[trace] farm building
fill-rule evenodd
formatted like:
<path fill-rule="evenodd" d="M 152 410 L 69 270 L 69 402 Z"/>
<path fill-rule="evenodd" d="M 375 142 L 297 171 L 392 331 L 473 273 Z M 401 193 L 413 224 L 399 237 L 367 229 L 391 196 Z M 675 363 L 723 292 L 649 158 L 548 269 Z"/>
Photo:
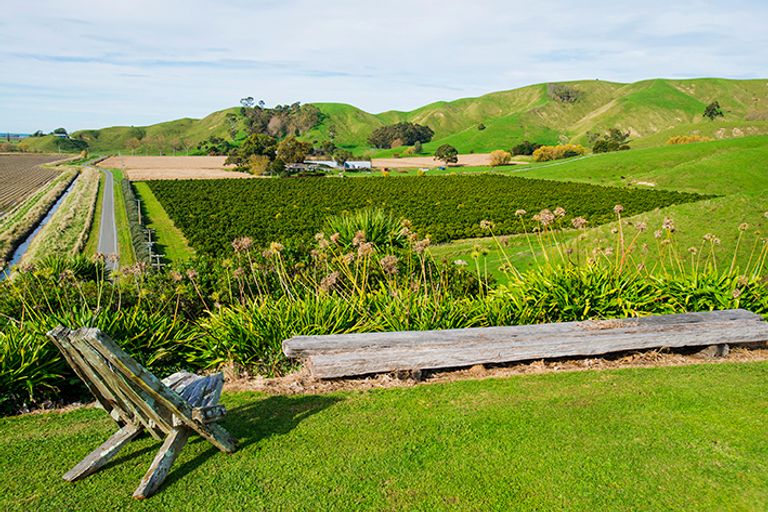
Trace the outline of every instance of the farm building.
<path fill-rule="evenodd" d="M 333 160 L 305 160 L 303 164 L 324 166 L 336 169 L 354 170 L 365 169 L 372 169 L 372 162 L 367 160 L 357 161 L 348 161 L 344 163 L 343 167 Z"/>

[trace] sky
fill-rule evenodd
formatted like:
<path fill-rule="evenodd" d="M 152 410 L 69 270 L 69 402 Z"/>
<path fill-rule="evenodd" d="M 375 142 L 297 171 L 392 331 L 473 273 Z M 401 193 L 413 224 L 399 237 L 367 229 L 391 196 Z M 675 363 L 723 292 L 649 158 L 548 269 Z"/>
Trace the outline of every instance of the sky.
<path fill-rule="evenodd" d="M 241 97 L 252 96 L 270 105 L 296 102 L 344 102 L 374 113 L 392 109 L 407 111 L 431 102 L 478 95 L 543 82 L 590 79 L 630 82 L 650 78 L 692 78 L 697 77 L 768 78 L 768 1 L 623 1 L 385 0 L 304 0 L 132 1 L 40 0 L 29 4 L 4 0 L 0 21 L 0 131 L 30 132 L 64 127 L 72 130 L 117 125 L 143 125 L 184 117 L 199 117 L 238 104 Z"/>

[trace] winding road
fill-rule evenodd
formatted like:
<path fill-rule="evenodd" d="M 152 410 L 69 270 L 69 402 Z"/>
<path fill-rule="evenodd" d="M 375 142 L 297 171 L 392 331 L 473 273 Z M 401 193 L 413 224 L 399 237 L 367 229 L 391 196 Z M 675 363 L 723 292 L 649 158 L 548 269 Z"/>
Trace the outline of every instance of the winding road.
<path fill-rule="evenodd" d="M 114 177 L 111 170 L 107 169 L 101 169 L 105 176 L 103 197 L 102 202 L 102 208 L 97 251 L 106 256 L 106 265 L 112 271 L 118 267 L 119 259 L 119 250 L 115 215 L 114 186 Z"/>

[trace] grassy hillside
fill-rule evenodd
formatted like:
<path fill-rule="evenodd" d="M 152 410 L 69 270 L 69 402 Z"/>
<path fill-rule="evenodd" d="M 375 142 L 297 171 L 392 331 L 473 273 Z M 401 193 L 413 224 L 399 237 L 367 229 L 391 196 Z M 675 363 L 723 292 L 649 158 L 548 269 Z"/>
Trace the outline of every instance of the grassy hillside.
<path fill-rule="evenodd" d="M 372 150 L 365 141 L 376 127 L 401 121 L 410 121 L 430 126 L 435 132 L 434 140 L 423 148 L 429 154 L 440 144 L 449 143 L 466 153 L 506 149 L 525 139 L 554 144 L 558 140 L 586 143 L 590 132 L 600 132 L 615 126 L 632 132 L 635 147 L 662 146 L 671 135 L 698 133 L 720 139 L 768 133 L 768 79 L 730 80 L 713 78 L 685 80 L 656 79 L 624 84 L 596 80 L 567 82 L 560 84 L 578 92 L 579 100 L 572 103 L 559 101 L 549 94 L 546 83 L 464 99 L 436 102 L 409 112 L 391 111 L 373 115 L 345 103 L 315 103 L 323 114 L 323 122 L 302 136 L 308 141 L 328 140 L 331 130 L 335 135 L 335 143 L 360 155 L 367 154 L 383 156 L 401 152 L 402 148 L 387 150 Z M 130 150 L 130 139 L 142 139 L 141 152 L 155 153 L 187 150 L 211 135 L 229 138 L 226 114 L 240 112 L 236 107 L 214 113 L 200 120 L 182 119 L 145 127 L 116 127 L 75 132 L 73 136 L 85 139 L 93 152 Z M 35 151 L 56 151 L 55 137 L 43 137 L 24 141 L 22 146 Z M 702 118 L 704 107 L 713 100 L 720 101 L 726 116 L 713 122 Z"/>

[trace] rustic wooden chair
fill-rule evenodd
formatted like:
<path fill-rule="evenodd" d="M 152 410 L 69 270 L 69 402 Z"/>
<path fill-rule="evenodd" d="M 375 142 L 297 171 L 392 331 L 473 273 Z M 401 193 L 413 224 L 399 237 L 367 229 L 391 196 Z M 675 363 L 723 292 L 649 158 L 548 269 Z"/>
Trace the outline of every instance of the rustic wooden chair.
<path fill-rule="evenodd" d="M 203 377 L 184 372 L 174 374 L 161 381 L 124 352 L 115 342 L 97 329 L 86 328 L 73 331 L 60 326 L 48 332 L 48 336 L 59 349 L 69 364 L 102 406 L 117 423 L 120 429 L 62 477 L 69 482 L 87 477 L 100 469 L 126 444 L 145 431 L 163 443 L 153 462 L 133 495 L 137 499 L 147 498 L 157 491 L 192 432 L 197 433 L 223 452 L 232 453 L 236 448 L 236 440 L 222 427 L 215 423 L 226 414 L 226 409 L 218 403 L 223 385 L 223 376 L 219 374 Z"/>

